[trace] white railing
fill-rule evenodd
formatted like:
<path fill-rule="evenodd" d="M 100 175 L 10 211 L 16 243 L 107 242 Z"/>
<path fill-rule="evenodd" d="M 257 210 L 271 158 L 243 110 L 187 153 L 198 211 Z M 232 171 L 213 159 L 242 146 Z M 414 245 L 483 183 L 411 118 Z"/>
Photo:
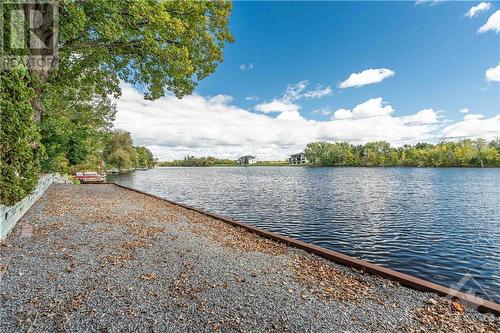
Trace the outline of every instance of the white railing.
<path fill-rule="evenodd" d="M 10 206 L 5 206 L 0 204 L 0 240 L 4 239 L 14 227 L 17 223 L 27 211 L 36 201 L 53 182 L 55 178 L 55 174 L 48 174 L 40 177 L 38 184 L 35 190 L 28 196 L 19 202 L 14 205 Z"/>

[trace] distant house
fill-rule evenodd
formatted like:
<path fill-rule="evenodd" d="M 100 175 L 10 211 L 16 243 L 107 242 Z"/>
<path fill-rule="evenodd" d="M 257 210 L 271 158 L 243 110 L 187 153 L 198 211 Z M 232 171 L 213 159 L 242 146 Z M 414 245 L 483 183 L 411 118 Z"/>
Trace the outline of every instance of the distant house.
<path fill-rule="evenodd" d="M 306 156 L 305 158 L 305 153 L 301 152 L 302 153 L 292 154 L 288 160 L 289 164 L 303 164 L 307 163 Z"/>
<path fill-rule="evenodd" d="M 247 155 L 245 156 L 241 156 L 243 157 L 238 158 L 238 164 L 243 165 L 247 165 L 256 163 L 257 161 L 255 156 Z"/>

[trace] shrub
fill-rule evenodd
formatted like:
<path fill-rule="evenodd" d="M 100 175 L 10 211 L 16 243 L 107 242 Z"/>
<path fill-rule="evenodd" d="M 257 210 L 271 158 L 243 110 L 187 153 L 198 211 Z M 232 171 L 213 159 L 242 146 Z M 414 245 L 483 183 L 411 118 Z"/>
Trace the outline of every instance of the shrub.
<path fill-rule="evenodd" d="M 40 135 L 39 130 L 33 119 L 33 111 L 30 101 L 33 96 L 33 90 L 28 87 L 30 79 L 27 69 L 19 68 L 9 71 L 0 71 L 0 158 L 0 167 L 1 171 L 0 184 L 0 202 L 5 205 L 11 205 L 19 201 L 31 193 L 37 185 L 40 168 L 40 161 L 44 153 L 44 149 L 40 142 Z"/>

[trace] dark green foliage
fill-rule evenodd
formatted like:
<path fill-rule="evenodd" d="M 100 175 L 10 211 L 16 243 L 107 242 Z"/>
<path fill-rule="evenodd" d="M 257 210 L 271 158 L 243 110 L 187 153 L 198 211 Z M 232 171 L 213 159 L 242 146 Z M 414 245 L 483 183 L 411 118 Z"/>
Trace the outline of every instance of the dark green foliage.
<path fill-rule="evenodd" d="M 10 71 L 0 71 L 0 110 L 1 114 L 0 129 L 1 178 L 0 183 L 1 203 L 5 205 L 11 205 L 22 199 L 33 191 L 37 184 L 40 167 L 40 161 L 43 156 L 44 150 L 40 143 L 40 134 L 38 128 L 33 120 L 33 110 L 30 103 L 34 92 L 28 87 L 30 79 L 27 70 L 20 68 Z"/>
<path fill-rule="evenodd" d="M 322 166 L 410 166 L 433 167 L 453 167 L 457 166 L 468 167 L 500 167 L 500 144 L 499 140 L 488 143 L 482 139 L 471 140 L 467 139 L 456 142 L 442 142 L 437 144 L 419 143 L 413 146 L 407 145 L 396 148 L 390 146 L 387 142 L 379 141 L 356 146 L 345 142 L 336 143 L 324 142 L 316 142 L 308 144 L 305 151 L 306 157 L 313 165 Z"/>
<path fill-rule="evenodd" d="M 70 170 L 87 169 L 95 170 L 102 155 L 104 141 L 111 129 L 116 111 L 115 106 L 107 95 L 101 96 L 91 87 L 80 88 L 66 87 L 60 87 L 56 85 L 50 85 L 51 89 L 47 91 L 43 101 L 46 110 L 41 122 L 42 136 L 42 142 L 46 148 L 48 158 L 44 161 L 43 168 L 46 172 L 53 171 L 66 173 Z"/>

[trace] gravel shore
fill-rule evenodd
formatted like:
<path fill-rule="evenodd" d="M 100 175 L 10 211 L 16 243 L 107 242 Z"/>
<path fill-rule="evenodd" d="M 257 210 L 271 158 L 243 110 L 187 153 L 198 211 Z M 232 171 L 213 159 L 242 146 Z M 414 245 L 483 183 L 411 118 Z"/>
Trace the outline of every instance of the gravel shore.
<path fill-rule="evenodd" d="M 443 298 L 409 289 L 381 278 L 365 274 L 264 238 L 195 212 L 113 185 L 52 185 L 24 217 L 0 247 L 1 300 L 0 332 L 210 332 L 214 331 L 235 332 L 451 332 L 499 332 L 500 318 L 462 307 Z"/>

